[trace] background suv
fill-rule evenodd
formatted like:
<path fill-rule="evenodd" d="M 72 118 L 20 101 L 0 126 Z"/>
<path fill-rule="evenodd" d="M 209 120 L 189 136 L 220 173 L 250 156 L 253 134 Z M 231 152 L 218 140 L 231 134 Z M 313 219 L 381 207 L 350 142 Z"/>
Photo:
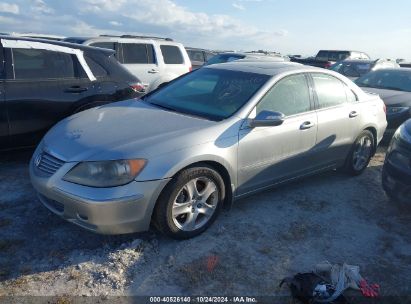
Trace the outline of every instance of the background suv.
<path fill-rule="evenodd" d="M 159 85 L 170 81 L 192 70 L 191 61 L 183 45 L 168 38 L 124 35 L 120 36 L 115 36 L 103 35 L 101 36 L 92 38 L 80 37 L 70 37 L 65 39 L 65 41 L 75 43 L 114 50 L 116 52 L 115 56 L 121 64 L 123 64 L 127 69 L 141 80 L 147 92 L 156 89 Z"/>
<path fill-rule="evenodd" d="M 197 69 L 204 65 L 209 59 L 216 55 L 217 54 L 211 51 L 197 48 L 194 48 L 186 47 L 186 50 L 188 54 L 192 64 L 193 69 Z"/>
<path fill-rule="evenodd" d="M 125 100 L 143 95 L 143 88 L 138 78 L 133 75 L 119 64 L 113 55 L 113 51 L 65 43 L 35 39 L 6 36 L 0 36 L 0 149 L 6 149 L 36 145 L 49 128 L 62 119 L 74 113 L 90 108 L 115 101 Z"/>
<path fill-rule="evenodd" d="M 330 69 L 335 71 L 353 80 L 354 80 L 368 73 L 368 72 L 386 68 L 397 68 L 401 67 L 394 61 L 389 59 L 363 60 L 358 59 L 354 60 L 346 60 L 338 62 L 331 66 Z"/>

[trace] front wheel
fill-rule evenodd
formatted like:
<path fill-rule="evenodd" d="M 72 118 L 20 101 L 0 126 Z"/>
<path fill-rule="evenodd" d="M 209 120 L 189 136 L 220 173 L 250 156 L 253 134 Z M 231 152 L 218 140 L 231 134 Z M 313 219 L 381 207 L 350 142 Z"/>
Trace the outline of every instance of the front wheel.
<path fill-rule="evenodd" d="M 198 235 L 205 231 L 214 221 L 221 209 L 225 196 L 225 189 L 223 179 L 213 168 L 205 166 L 187 169 L 178 174 L 166 187 L 160 196 L 155 209 L 154 220 L 157 227 L 160 231 L 169 236 L 176 239 L 187 239 Z"/>
<path fill-rule="evenodd" d="M 347 158 L 345 163 L 344 170 L 349 174 L 355 176 L 360 175 L 367 167 L 370 161 L 373 154 L 374 148 L 374 142 L 375 144 L 374 135 L 370 131 L 364 130 L 357 138 L 354 143 Z"/>

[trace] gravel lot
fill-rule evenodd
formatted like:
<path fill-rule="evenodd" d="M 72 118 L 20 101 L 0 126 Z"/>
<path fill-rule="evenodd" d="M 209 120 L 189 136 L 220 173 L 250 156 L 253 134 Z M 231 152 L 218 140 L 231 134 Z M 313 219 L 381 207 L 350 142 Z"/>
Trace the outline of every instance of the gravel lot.
<path fill-rule="evenodd" d="M 64 297 L 90 295 L 106 296 L 125 295 L 226 295 L 285 296 L 289 294 L 287 288 L 279 289 L 278 284 L 282 278 L 300 272 L 311 271 L 314 265 L 325 260 L 335 263 L 345 262 L 360 266 L 362 275 L 371 281 L 380 283 L 383 295 L 398 296 L 411 295 L 411 209 L 409 205 L 401 205 L 389 201 L 382 189 L 380 179 L 384 152 L 381 148 L 361 177 L 352 178 L 336 172 L 327 173 L 238 201 L 229 212 L 224 212 L 207 232 L 195 239 L 184 241 L 170 240 L 152 231 L 146 233 L 121 236 L 101 236 L 86 231 L 62 220 L 40 205 L 30 184 L 27 167 L 30 152 L 1 155 L 0 164 L 0 296 L 11 296 L 32 295 L 57 297 L 55 303 L 71 303 Z"/>

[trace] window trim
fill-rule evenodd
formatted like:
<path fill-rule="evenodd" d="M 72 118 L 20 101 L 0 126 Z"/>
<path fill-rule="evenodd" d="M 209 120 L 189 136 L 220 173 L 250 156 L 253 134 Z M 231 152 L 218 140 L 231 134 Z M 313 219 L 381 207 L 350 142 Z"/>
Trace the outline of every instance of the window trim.
<path fill-rule="evenodd" d="M 316 111 L 315 105 L 314 102 L 314 97 L 312 87 L 310 82 L 310 78 L 307 72 L 296 72 L 298 73 L 289 74 L 282 77 L 275 82 L 265 93 L 259 100 L 249 113 L 248 112 L 247 118 L 250 118 L 250 115 L 255 111 L 257 107 L 270 92 L 278 83 L 287 78 L 290 77 L 301 75 L 305 76 L 308 92 L 309 90 L 310 101 L 309 99 L 310 105 L 310 110 L 304 112 L 298 113 L 291 115 L 285 116 L 285 120 L 303 115 L 305 115 Z"/>

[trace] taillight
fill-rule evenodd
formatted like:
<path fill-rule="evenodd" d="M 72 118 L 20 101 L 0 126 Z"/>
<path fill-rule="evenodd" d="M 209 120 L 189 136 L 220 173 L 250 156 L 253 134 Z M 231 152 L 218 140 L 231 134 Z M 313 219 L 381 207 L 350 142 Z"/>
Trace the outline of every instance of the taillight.
<path fill-rule="evenodd" d="M 136 92 L 141 93 L 145 93 L 145 88 L 143 84 L 141 83 L 133 83 L 135 84 L 130 84 L 130 87 Z"/>
<path fill-rule="evenodd" d="M 385 114 L 387 114 L 387 108 L 384 102 L 383 107 Z"/>
<path fill-rule="evenodd" d="M 189 67 L 189 72 L 192 72 L 193 68 L 192 70 L 192 66 Z"/>
<path fill-rule="evenodd" d="M 327 69 L 331 67 L 332 65 L 332 63 L 328 62 L 325 64 L 325 68 Z"/>

